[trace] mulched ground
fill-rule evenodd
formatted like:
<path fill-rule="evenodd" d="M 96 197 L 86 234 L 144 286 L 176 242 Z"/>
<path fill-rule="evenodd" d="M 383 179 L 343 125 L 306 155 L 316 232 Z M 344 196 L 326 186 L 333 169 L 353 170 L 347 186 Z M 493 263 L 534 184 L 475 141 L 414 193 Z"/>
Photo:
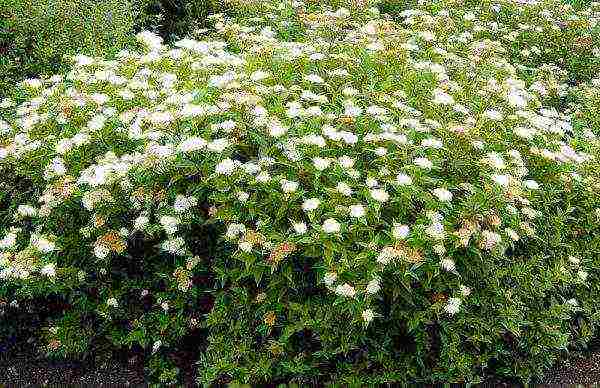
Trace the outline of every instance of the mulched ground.
<path fill-rule="evenodd" d="M 579 357 L 570 359 L 563 362 L 548 372 L 545 377 L 544 385 L 551 387 L 554 386 L 560 386 L 578 384 L 589 386 L 600 384 L 600 352 L 596 352 L 585 358 Z"/>
<path fill-rule="evenodd" d="M 144 376 L 143 361 L 140 357 L 126 355 L 127 362 L 115 360 L 97 366 L 92 363 L 72 362 L 61 362 L 42 359 L 26 358 L 14 358 L 9 361 L 0 361 L 0 387 L 4 385 L 9 387 L 44 386 L 70 386 L 143 387 L 147 386 Z M 585 357 L 577 357 L 564 361 L 549 371 L 541 382 L 536 386 L 543 387 L 563 387 L 569 385 L 597 386 L 600 382 L 600 351 Z M 514 383 L 491 378 L 481 386 L 487 387 L 516 387 Z M 195 386 L 192 368 L 184 372 L 184 386 L 191 387 Z"/>
<path fill-rule="evenodd" d="M 5 384 L 10 387 L 67 385 L 78 386 L 146 386 L 143 376 L 137 370 L 127 368 L 116 363 L 97 368 L 90 368 L 78 362 L 56 362 L 45 360 L 36 361 L 16 360 L 12 365 L 0 366 L 2 373 L 0 377 L 0 385 Z"/>

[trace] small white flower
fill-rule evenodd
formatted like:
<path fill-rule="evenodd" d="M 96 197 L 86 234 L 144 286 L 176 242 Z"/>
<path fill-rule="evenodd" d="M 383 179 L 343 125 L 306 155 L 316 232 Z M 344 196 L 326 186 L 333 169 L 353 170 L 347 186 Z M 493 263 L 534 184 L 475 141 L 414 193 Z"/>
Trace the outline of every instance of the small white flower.
<path fill-rule="evenodd" d="M 341 228 L 341 226 L 335 219 L 331 218 L 325 220 L 322 226 L 324 232 L 327 233 L 336 233 L 340 232 Z"/>
<path fill-rule="evenodd" d="M 108 299 L 106 303 L 109 307 L 117 308 L 119 305 L 117 299 L 113 297 L 112 297 Z"/>
<path fill-rule="evenodd" d="M 410 230 L 409 226 L 396 223 L 395 223 L 392 228 L 392 236 L 396 239 L 404 239 L 409 235 L 410 231 Z"/>
<path fill-rule="evenodd" d="M 333 272 L 329 272 L 324 275 L 324 283 L 330 288 L 337 279 L 337 274 Z"/>
<path fill-rule="evenodd" d="M 177 195 L 173 206 L 176 213 L 183 213 L 190 209 L 192 207 L 197 205 L 197 199 L 194 197 L 187 197 L 183 195 L 179 194 L 180 195 Z"/>
<path fill-rule="evenodd" d="M 574 265 L 579 265 L 580 263 L 580 259 L 574 256 L 569 256 L 568 259 L 569 263 L 573 264 Z"/>
<path fill-rule="evenodd" d="M 230 146 L 229 140 L 223 138 L 219 138 L 212 141 L 206 145 L 207 149 L 210 151 L 219 153 L 223 152 L 226 148 Z"/>
<path fill-rule="evenodd" d="M 229 159 L 224 159 L 216 166 L 215 171 L 217 174 L 226 175 L 231 175 L 235 170 L 236 166 L 233 160 Z"/>
<path fill-rule="evenodd" d="M 155 341 L 152 347 L 152 354 L 156 353 L 162 345 L 162 341 L 160 340 L 156 340 L 158 341 Z"/>
<path fill-rule="evenodd" d="M 109 101 L 109 96 L 105 95 L 107 94 L 97 93 L 95 93 L 90 96 L 90 97 L 96 104 L 100 105 L 104 105 L 105 103 Z"/>
<path fill-rule="evenodd" d="M 339 164 L 344 168 L 348 169 L 353 167 L 355 162 L 351 157 L 346 156 L 342 156 L 338 158 L 338 160 Z"/>
<path fill-rule="evenodd" d="M 167 240 L 166 240 L 161 244 L 161 248 L 165 251 L 166 251 L 174 255 L 184 255 L 185 253 L 185 242 L 182 237 L 178 237 L 176 238 L 171 238 Z"/>
<path fill-rule="evenodd" d="M 387 153 L 387 149 L 383 147 L 379 147 L 375 149 L 375 153 L 376 155 L 381 157 L 386 155 Z"/>
<path fill-rule="evenodd" d="M 378 278 L 374 278 L 367 284 L 366 289 L 365 291 L 369 294 L 375 294 L 381 290 L 380 279 Z"/>
<path fill-rule="evenodd" d="M 110 252 L 110 250 L 106 247 L 103 245 L 95 245 L 94 250 L 94 254 L 96 258 L 102 259 L 106 258 Z"/>
<path fill-rule="evenodd" d="M 351 97 L 357 94 L 358 92 L 359 91 L 355 89 L 350 87 L 347 87 L 342 90 L 342 94 L 347 97 Z"/>
<path fill-rule="evenodd" d="M 433 194 L 437 197 L 439 201 L 444 202 L 449 202 L 452 200 L 453 196 L 451 192 L 444 188 L 435 188 L 437 189 L 433 190 Z"/>
<path fill-rule="evenodd" d="M 356 293 L 355 288 L 350 285 L 347 283 L 343 283 L 345 284 L 338 285 L 335 290 L 336 294 L 350 298 L 354 297 Z"/>
<path fill-rule="evenodd" d="M 433 246 L 433 251 L 437 254 L 441 256 L 445 254 L 446 253 L 446 249 L 443 244 L 440 243 Z"/>
<path fill-rule="evenodd" d="M 39 251 L 43 253 L 48 253 L 53 252 L 56 248 L 55 243 L 42 236 L 36 236 L 38 237 L 34 238 L 32 242 Z"/>
<path fill-rule="evenodd" d="M 249 194 L 246 192 L 240 191 L 238 192 L 237 193 L 237 198 L 240 202 L 244 203 L 245 202 L 249 199 Z"/>
<path fill-rule="evenodd" d="M 255 82 L 257 82 L 265 79 L 269 77 L 270 75 L 269 73 L 261 70 L 259 70 L 254 72 L 250 75 L 250 79 Z"/>
<path fill-rule="evenodd" d="M 443 224 L 439 222 L 434 222 L 428 226 L 425 231 L 428 236 L 435 240 L 443 240 L 445 237 L 445 232 Z"/>
<path fill-rule="evenodd" d="M 374 319 L 374 312 L 370 309 L 365 309 L 361 314 L 364 321 L 364 322 L 368 324 L 370 322 Z"/>
<path fill-rule="evenodd" d="M 297 182 L 289 181 L 284 179 L 281 182 L 282 191 L 285 193 L 291 193 L 295 192 L 298 188 L 299 184 Z"/>
<path fill-rule="evenodd" d="M 502 120 L 504 116 L 503 115 L 500 111 L 492 109 L 487 109 L 483 114 L 483 116 L 490 120 L 494 121 L 498 121 Z"/>
<path fill-rule="evenodd" d="M 264 171 L 261 172 L 261 173 L 256 176 L 256 178 L 257 182 L 264 183 L 266 183 L 270 181 L 271 179 L 271 177 L 268 172 Z"/>
<path fill-rule="evenodd" d="M 419 167 L 425 169 L 430 169 L 433 167 L 433 163 L 428 159 L 424 157 L 421 157 L 414 159 L 414 164 Z"/>
<path fill-rule="evenodd" d="M 199 137 L 192 137 L 180 143 L 178 149 L 183 152 L 191 152 L 198 151 L 203 149 L 207 146 L 208 142 L 205 140 Z"/>
<path fill-rule="evenodd" d="M 6 235 L 5 236 L 1 241 L 0 239 L 0 249 L 8 249 L 12 248 L 16 245 L 17 235 L 16 231 L 12 231 Z"/>
<path fill-rule="evenodd" d="M 161 49 L 163 41 L 161 37 L 149 31 L 142 31 L 136 35 L 136 38 L 141 42 L 153 50 L 157 50 Z"/>
<path fill-rule="evenodd" d="M 447 258 L 440 260 L 440 265 L 442 269 L 448 272 L 455 272 L 456 270 L 455 262 L 451 259 Z"/>
<path fill-rule="evenodd" d="M 287 131 L 287 128 L 278 123 L 272 123 L 268 128 L 269 134 L 274 137 L 280 137 L 284 135 Z"/>
<path fill-rule="evenodd" d="M 350 216 L 354 218 L 357 218 L 364 217 L 366 213 L 364 206 L 360 205 L 352 205 L 349 207 L 350 211 Z"/>
<path fill-rule="evenodd" d="M 320 200 L 316 198 L 312 198 L 305 200 L 302 205 L 302 209 L 306 212 L 314 211 L 318 208 L 320 204 Z"/>
<path fill-rule="evenodd" d="M 453 297 L 448 299 L 447 303 L 444 309 L 449 315 L 454 315 L 460 311 L 460 307 L 462 303 L 462 301 L 458 298 Z"/>
<path fill-rule="evenodd" d="M 360 177 L 360 172 L 355 169 L 349 169 L 348 171 L 347 169 L 347 173 L 351 178 L 355 179 L 359 179 Z"/>
<path fill-rule="evenodd" d="M 434 94 L 432 102 L 436 104 L 443 105 L 450 105 L 455 103 L 454 98 L 440 89 L 435 89 L 433 93 Z"/>
<path fill-rule="evenodd" d="M 71 139 L 62 139 L 56 144 L 55 149 L 57 153 L 63 155 L 67 153 L 73 146 L 73 143 Z"/>
<path fill-rule="evenodd" d="M 252 251 L 252 247 L 253 248 L 251 243 L 247 241 L 243 241 L 238 244 L 239 249 L 244 252 L 248 253 Z"/>
<path fill-rule="evenodd" d="M 295 232 L 299 234 L 305 234 L 307 231 L 307 225 L 303 222 L 297 222 L 292 225 Z"/>
<path fill-rule="evenodd" d="M 353 191 L 351 188 L 347 183 L 343 182 L 339 182 L 336 187 L 337 191 L 341 194 L 345 196 L 349 196 L 352 195 Z"/>
<path fill-rule="evenodd" d="M 539 189 L 539 185 L 536 181 L 532 180 L 525 180 L 523 183 L 526 188 L 531 190 L 535 190 Z"/>
<path fill-rule="evenodd" d="M 374 187 L 378 186 L 378 181 L 375 179 L 371 177 L 368 177 L 365 182 L 366 186 L 370 188 L 374 188 Z"/>
<path fill-rule="evenodd" d="M 502 236 L 494 232 L 487 230 L 485 230 L 481 233 L 483 249 L 490 250 L 494 248 L 496 246 L 502 241 Z"/>
<path fill-rule="evenodd" d="M 237 236 L 245 233 L 246 229 L 245 225 L 241 224 L 233 223 L 229 225 L 228 226 L 226 233 L 226 237 L 230 239 L 236 238 Z"/>
<path fill-rule="evenodd" d="M 166 233 L 171 235 L 175 233 L 176 233 L 179 222 L 178 218 L 171 216 L 162 216 L 159 221 Z"/>
<path fill-rule="evenodd" d="M 506 187 L 509 185 L 510 181 L 510 179 L 508 175 L 498 174 L 492 176 L 492 180 L 496 183 L 501 186 Z"/>
<path fill-rule="evenodd" d="M 142 231 L 143 231 L 148 224 L 149 222 L 149 218 L 145 216 L 138 216 L 134 221 L 134 226 L 135 230 Z"/>
<path fill-rule="evenodd" d="M 324 158 L 316 157 L 314 158 L 313 159 L 313 164 L 316 169 L 320 171 L 322 171 L 326 169 L 330 166 L 331 162 L 331 160 Z"/>
<path fill-rule="evenodd" d="M 404 186 L 413 184 L 412 183 L 412 178 L 405 174 L 401 173 L 396 176 L 396 181 L 398 184 Z"/>
<path fill-rule="evenodd" d="M 317 84 L 321 84 L 324 83 L 324 79 L 321 77 L 315 74 L 312 74 L 305 76 L 304 79 L 309 82 Z"/>
<path fill-rule="evenodd" d="M 520 237 L 517 232 L 510 228 L 506 228 L 505 231 L 511 240 L 516 241 L 517 241 L 521 238 Z"/>
<path fill-rule="evenodd" d="M 94 63 L 94 59 L 90 57 L 85 55 L 80 54 L 73 57 L 73 58 L 77 65 L 78 66 L 88 66 Z"/>
<path fill-rule="evenodd" d="M 389 200 L 389 195 L 385 190 L 381 189 L 374 189 L 370 191 L 371 197 L 376 201 L 381 202 L 385 202 Z"/>
<path fill-rule="evenodd" d="M 506 98 L 507 98 L 508 103 L 513 107 L 521 109 L 525 108 L 527 105 L 527 101 L 523 93 L 516 90 L 512 90 L 512 91 L 508 93 Z"/>
<path fill-rule="evenodd" d="M 577 307 L 579 305 L 576 299 L 572 298 L 568 300 L 567 299 L 566 304 L 567 304 L 573 307 Z"/>
<path fill-rule="evenodd" d="M 462 285 L 460 287 L 460 291 L 462 296 L 465 297 L 469 296 L 471 293 L 471 289 L 469 287 Z"/>
<path fill-rule="evenodd" d="M 54 263 L 50 263 L 41 268 L 40 273 L 41 274 L 48 277 L 55 277 L 56 273 L 56 268 Z"/>
<path fill-rule="evenodd" d="M 22 217 L 34 217 L 37 213 L 37 209 L 30 205 L 19 205 L 17 209 L 17 213 Z"/>

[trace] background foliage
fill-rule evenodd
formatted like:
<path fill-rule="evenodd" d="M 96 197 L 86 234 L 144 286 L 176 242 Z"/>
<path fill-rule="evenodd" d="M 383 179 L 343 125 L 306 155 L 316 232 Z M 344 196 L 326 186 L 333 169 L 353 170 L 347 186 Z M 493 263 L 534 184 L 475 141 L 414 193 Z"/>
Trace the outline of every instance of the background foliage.
<path fill-rule="evenodd" d="M 16 83 L 26 78 L 49 75 L 68 70 L 68 62 L 64 56 L 81 54 L 110 57 L 123 48 L 133 43 L 135 33 L 143 29 L 153 30 L 168 40 L 181 38 L 194 29 L 204 25 L 207 15 L 218 7 L 218 2 L 211 0 L 73 0 L 66 1 L 58 0 L 39 1 L 34 0 L 0 0 L 0 96 L 10 95 Z"/>

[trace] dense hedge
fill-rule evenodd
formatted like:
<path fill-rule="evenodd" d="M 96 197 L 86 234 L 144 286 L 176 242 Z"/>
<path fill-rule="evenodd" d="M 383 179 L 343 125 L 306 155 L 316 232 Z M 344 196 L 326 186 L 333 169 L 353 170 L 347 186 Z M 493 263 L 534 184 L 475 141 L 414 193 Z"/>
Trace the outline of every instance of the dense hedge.
<path fill-rule="evenodd" d="M 137 0 L 118 1 L 114 0 L 101 1 L 81 0 L 70 1 L 0 0 L 0 49 L 2 53 L 0 57 L 0 95 L 7 95 L 16 83 L 26 78 L 42 75 L 48 76 L 65 69 L 66 59 L 64 55 L 70 56 L 79 53 L 91 55 L 111 55 L 133 42 L 134 28 L 141 15 L 142 2 Z"/>
<path fill-rule="evenodd" d="M 12 95 L 15 84 L 26 78 L 50 75 L 68 70 L 68 57 L 77 54 L 83 54 L 109 57 L 135 41 L 134 34 L 142 29 L 150 29 L 169 39 L 184 37 L 187 33 L 203 26 L 209 13 L 217 9 L 219 4 L 208 0 L 105 0 L 101 1 L 83 0 L 51 0 L 47 1 L 25 0 L 0 0 L 0 97 Z"/>
<path fill-rule="evenodd" d="M 575 9 L 558 1 L 426 1 L 413 4 L 339 0 L 298 2 L 257 0 L 227 3 L 228 15 L 210 16 L 213 29 L 195 32 L 200 40 L 183 39 L 170 46 L 150 31 L 138 34 L 141 47 L 119 52 L 114 61 L 78 55 L 68 75 L 22 82 L 22 98 L 3 100 L 0 125 L 0 167 L 4 177 L 0 225 L 1 331 L 15 333 L 15 323 L 39 319 L 42 351 L 54 356 L 82 356 L 99 344 L 145 350 L 153 380 L 165 383 L 178 379 L 174 350 L 189 349 L 199 361 L 198 379 L 200 383 L 314 381 L 357 383 L 408 382 L 476 382 L 493 373 L 526 381 L 538 376 L 568 349 L 583 348 L 598 329 L 600 284 L 600 198 L 599 53 L 590 49 L 561 62 L 563 52 L 598 36 L 599 3 Z"/>

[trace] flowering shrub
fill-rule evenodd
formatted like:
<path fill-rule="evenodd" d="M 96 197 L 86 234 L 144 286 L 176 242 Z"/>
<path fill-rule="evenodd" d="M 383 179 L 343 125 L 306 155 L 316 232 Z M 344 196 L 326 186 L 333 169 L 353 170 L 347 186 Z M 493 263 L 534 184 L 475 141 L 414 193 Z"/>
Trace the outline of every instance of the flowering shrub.
<path fill-rule="evenodd" d="M 154 356 L 180 345 L 203 329 L 208 338 L 200 354 L 199 379 L 202 383 L 314 378 L 358 382 L 411 381 L 478 381 L 485 372 L 529 378 L 542 372 L 568 345 L 584 345 L 596 329 L 600 242 L 597 225 L 600 217 L 598 158 L 597 81 L 572 88 L 567 82 L 568 70 L 551 44 L 544 48 L 538 38 L 563 20 L 579 21 L 573 34 L 598 34 L 599 4 L 578 11 L 555 2 L 428 2 L 386 17 L 373 2 L 287 2 L 253 1 L 231 16 L 213 15 L 214 30 L 199 40 L 184 39 L 169 47 L 149 31 L 139 34 L 140 50 L 121 51 L 114 61 L 77 55 L 68 75 L 23 81 L 24 101 L 2 101 L 0 167 L 8 177 L 0 260 L 1 294 L 21 304 L 38 295 L 62 295 L 69 306 L 48 320 L 44 333 L 49 354 L 83 353 L 98 336 L 117 346 L 141 346 Z M 598 70 L 598 53 L 585 53 L 586 71 Z M 517 15 L 532 25 L 514 24 Z M 171 366 L 160 375 L 171 380 Z"/>

